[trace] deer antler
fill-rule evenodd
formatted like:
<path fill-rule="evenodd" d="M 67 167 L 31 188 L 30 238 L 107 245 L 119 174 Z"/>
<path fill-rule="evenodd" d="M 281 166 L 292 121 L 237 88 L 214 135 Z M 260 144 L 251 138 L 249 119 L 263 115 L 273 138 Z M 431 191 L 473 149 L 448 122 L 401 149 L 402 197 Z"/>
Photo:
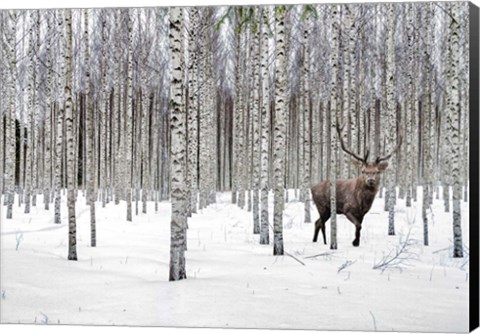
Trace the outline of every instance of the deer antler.
<path fill-rule="evenodd" d="M 403 139 L 403 135 L 401 134 L 400 134 L 398 142 L 394 149 L 389 154 L 382 157 L 378 156 L 376 159 L 376 163 L 378 164 L 379 163 L 382 161 L 388 160 L 394 153 L 396 153 L 400 147 L 402 143 Z"/>
<path fill-rule="evenodd" d="M 341 147 L 343 151 L 350 155 L 357 160 L 364 163 L 367 163 L 368 153 L 369 155 L 368 149 L 365 156 L 365 158 L 362 158 L 358 155 L 352 152 L 351 150 L 347 149 L 345 145 L 343 140 L 342 133 L 344 126 L 344 124 L 341 125 L 341 127 L 339 127 L 339 120 L 337 116 L 336 128 L 338 135 Z"/>
<path fill-rule="evenodd" d="M 369 149 L 367 149 L 366 152 L 364 159 L 365 164 L 366 163 L 368 159 L 369 153 Z"/>

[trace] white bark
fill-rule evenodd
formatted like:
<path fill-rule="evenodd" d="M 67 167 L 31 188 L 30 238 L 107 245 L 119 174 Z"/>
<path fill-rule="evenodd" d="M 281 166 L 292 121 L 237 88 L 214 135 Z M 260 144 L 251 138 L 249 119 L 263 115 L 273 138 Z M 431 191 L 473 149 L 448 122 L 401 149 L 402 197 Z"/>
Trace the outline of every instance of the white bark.
<path fill-rule="evenodd" d="M 261 142 L 260 181 L 261 197 L 260 195 L 261 207 L 260 236 L 260 244 L 269 244 L 269 221 L 268 198 L 268 179 L 269 175 L 268 171 L 269 163 L 269 128 L 270 124 L 269 113 L 269 104 L 270 98 L 269 93 L 268 56 L 269 58 L 268 47 L 269 40 L 268 36 L 269 30 L 267 25 L 269 22 L 269 9 L 266 7 L 262 7 L 262 11 L 263 21 L 261 27 L 262 36 L 261 41 L 261 94 Z"/>
<path fill-rule="evenodd" d="M 132 221 L 132 192 L 133 188 L 132 179 L 133 178 L 132 171 L 132 163 L 133 147 L 132 143 L 133 117 L 133 29 L 132 25 L 133 9 L 129 9 L 127 13 L 127 26 L 128 42 L 127 46 L 128 50 L 127 59 L 127 96 L 126 119 L 126 125 L 125 123 L 126 130 L 125 159 L 126 165 L 125 178 L 126 176 L 125 185 L 127 208 L 127 221 Z"/>
<path fill-rule="evenodd" d="M 197 157 L 198 143 L 197 139 L 198 119 L 198 89 L 197 74 L 198 68 L 197 45 L 197 41 L 196 39 L 198 35 L 197 31 L 200 26 L 199 23 L 199 15 L 198 8 L 192 6 L 189 9 L 190 29 L 189 48 L 189 71 L 188 75 L 189 81 L 189 98 L 188 121 L 188 178 L 190 195 L 189 202 L 189 214 L 197 212 L 198 181 L 197 176 Z"/>
<path fill-rule="evenodd" d="M 66 65 L 65 78 L 65 113 L 66 135 L 67 161 L 67 179 L 68 193 L 67 198 L 69 227 L 68 260 L 77 260 L 77 255 L 76 246 L 77 242 L 76 238 L 75 193 L 76 184 L 75 163 L 74 131 L 73 126 L 73 113 L 72 86 L 73 82 L 72 77 L 73 70 L 72 65 L 72 58 L 73 54 L 72 45 L 72 16 L 71 9 L 65 9 L 66 43 L 65 61 Z"/>
<path fill-rule="evenodd" d="M 284 196 L 285 145 L 286 121 L 286 110 L 287 106 L 286 101 L 287 96 L 286 87 L 286 81 L 287 73 L 286 64 L 285 33 L 285 15 L 287 10 L 285 6 L 277 6 L 275 9 L 275 33 L 276 31 L 275 47 L 275 116 L 273 132 L 273 157 L 274 179 L 275 184 L 274 191 L 274 232 L 273 255 L 284 255 L 283 234 L 283 218 Z"/>
<path fill-rule="evenodd" d="M 16 131 L 15 127 L 16 112 L 15 114 L 16 88 L 17 77 L 16 72 L 16 33 L 17 15 L 16 10 L 8 10 L 9 22 L 8 21 L 9 29 L 7 33 L 9 71 L 8 90 L 8 110 L 6 116 L 6 131 L 5 135 L 7 147 L 5 150 L 6 170 L 6 188 L 7 206 L 6 219 L 12 219 L 13 213 L 13 208 L 15 184 Z"/>
<path fill-rule="evenodd" d="M 304 139 L 303 146 L 304 150 L 303 163 L 304 171 L 302 183 L 303 183 L 304 215 L 304 223 L 311 223 L 311 218 L 310 211 L 311 201 L 310 197 L 311 177 L 311 129 L 310 125 L 311 121 L 310 100 L 310 85 L 309 81 L 310 61 L 310 52 L 309 41 L 310 29 L 308 21 L 303 22 L 303 66 L 302 70 L 303 88 L 303 110 L 302 110 L 304 117 Z"/>
<path fill-rule="evenodd" d="M 171 172 L 171 196 L 172 208 L 171 231 L 170 258 L 170 268 L 169 281 L 175 281 L 186 278 L 184 240 L 185 236 L 184 231 L 187 222 L 186 213 L 184 209 L 185 197 L 185 180 L 186 134 L 185 113 L 183 97 L 184 87 L 184 73 L 183 32 L 182 28 L 183 22 L 183 8 L 179 7 L 173 7 L 169 9 L 170 17 L 170 28 L 169 37 L 171 68 L 172 72 L 170 93 L 171 98 L 170 103 L 171 145 L 171 153 L 170 164 Z"/>
<path fill-rule="evenodd" d="M 430 127 L 431 129 L 430 116 L 433 113 L 432 96 L 430 85 L 431 78 L 430 35 L 430 28 L 431 14 L 430 3 L 425 3 L 425 35 L 423 36 L 424 44 L 424 63 L 425 61 L 422 83 L 423 87 L 422 104 L 423 130 L 422 136 L 422 142 L 423 148 L 422 152 L 423 162 L 423 187 L 422 214 L 423 226 L 424 244 L 425 246 L 429 245 L 428 220 L 427 211 L 430 207 L 430 188 L 432 187 L 431 178 L 431 169 L 430 152 L 433 148 L 433 143 L 430 142 Z"/>
<path fill-rule="evenodd" d="M 63 78 L 64 78 L 63 74 L 65 71 L 65 59 L 64 36 L 65 22 L 62 16 L 63 10 L 57 10 L 56 13 L 58 25 L 59 38 L 57 42 L 57 47 L 59 54 L 57 70 L 58 70 L 57 83 L 58 97 L 58 101 L 55 105 L 56 128 L 55 133 L 55 158 L 54 156 L 55 164 L 55 207 L 54 220 L 55 224 L 61 224 L 61 198 L 62 176 L 62 144 L 64 139 L 63 135 L 64 121 L 64 94 L 62 94 L 64 85 Z"/>
<path fill-rule="evenodd" d="M 53 109 L 52 104 L 52 90 L 53 86 L 52 79 L 52 72 L 51 68 L 52 64 L 51 43 L 52 28 L 51 27 L 51 17 L 49 12 L 47 12 L 47 26 L 46 49 L 46 60 L 47 74 L 45 90 L 45 131 L 44 142 L 45 158 L 44 181 L 44 190 L 43 188 L 45 210 L 49 210 L 50 196 L 52 189 L 52 148 L 53 144 L 52 135 L 52 113 Z"/>
<path fill-rule="evenodd" d="M 331 64 L 332 68 L 331 75 L 331 95 L 330 99 L 331 101 L 330 124 L 331 129 L 330 131 L 331 137 L 330 160 L 330 206 L 331 214 L 330 218 L 331 230 L 331 236 L 330 249 L 337 249 L 337 237 L 336 192 L 336 185 L 337 157 L 338 147 L 336 135 L 337 134 L 336 127 L 336 118 L 339 111 L 337 91 L 337 73 L 339 61 L 338 52 L 338 46 L 339 26 L 338 17 L 339 5 L 332 5 L 332 24 L 331 47 Z"/>
<path fill-rule="evenodd" d="M 386 135 L 387 140 L 386 151 L 391 152 L 396 145 L 395 141 L 396 135 L 396 111 L 395 88 L 395 60 L 394 21 L 394 5 L 390 3 L 385 5 L 387 6 L 387 31 L 388 35 L 387 39 L 386 64 L 386 94 L 387 92 L 386 100 L 388 127 Z M 395 183 L 395 175 L 394 158 L 392 158 L 390 164 L 389 172 L 387 172 L 386 178 L 388 190 L 386 200 L 388 204 L 389 217 L 388 222 L 388 235 L 395 235 L 395 198 L 396 194 Z"/>
<path fill-rule="evenodd" d="M 253 234 L 259 234 L 260 232 L 259 199 L 260 177 L 260 130 L 261 126 L 260 121 L 261 120 L 260 115 L 260 78 L 260 44 L 261 32 L 259 28 L 254 38 L 253 45 L 253 51 L 254 55 L 253 64 L 253 76 L 254 82 L 252 112 L 253 113 L 252 118 L 253 143 L 252 174 L 253 201 L 252 205 L 253 221 Z M 256 11 L 260 16 L 261 20 L 261 10 Z"/>
<path fill-rule="evenodd" d="M 449 87 L 447 122 L 449 127 L 450 139 L 450 153 L 452 157 L 451 162 L 452 171 L 451 169 L 453 192 L 452 218 L 453 226 L 453 257 L 463 257 L 462 227 L 461 226 L 461 194 L 462 178 L 461 171 L 461 150 L 459 120 L 461 111 L 460 106 L 459 77 L 460 48 L 459 47 L 459 8 L 458 3 L 452 3 L 451 19 L 450 24 L 449 41 L 448 45 L 449 49 L 449 64 L 450 68 L 448 81 Z"/>
<path fill-rule="evenodd" d="M 95 132 L 94 128 L 96 123 L 94 119 L 95 113 L 91 100 L 90 91 L 90 58 L 89 35 L 89 10 L 84 8 L 84 55 L 85 77 L 85 98 L 84 100 L 85 106 L 87 134 L 86 139 L 86 151 L 87 155 L 86 159 L 87 177 L 87 201 L 90 208 L 90 241 L 91 247 L 96 247 L 96 230 L 95 207 L 95 200 L 96 196 L 95 191 L 96 166 L 95 161 L 95 152 L 96 148 L 95 137 Z"/>

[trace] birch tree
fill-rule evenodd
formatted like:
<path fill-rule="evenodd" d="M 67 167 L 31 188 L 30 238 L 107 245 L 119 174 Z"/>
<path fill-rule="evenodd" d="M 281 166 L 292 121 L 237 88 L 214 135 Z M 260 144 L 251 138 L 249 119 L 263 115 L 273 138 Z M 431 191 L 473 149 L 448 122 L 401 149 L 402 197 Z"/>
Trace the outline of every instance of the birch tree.
<path fill-rule="evenodd" d="M 185 112 L 183 99 L 184 83 L 184 76 L 183 69 L 184 63 L 183 42 L 183 8 L 179 7 L 173 7 L 169 9 L 170 17 L 170 24 L 169 39 L 171 67 L 172 72 L 170 93 L 171 95 L 170 107 L 171 137 L 171 158 L 170 162 L 171 174 L 171 198 L 172 206 L 170 256 L 170 268 L 169 281 L 175 281 L 187 278 L 186 277 L 184 244 L 185 240 L 184 228 L 186 224 L 186 217 L 184 208 L 185 198 L 185 144 L 186 140 L 185 121 Z"/>
<path fill-rule="evenodd" d="M 452 6 L 448 49 L 449 59 L 449 67 L 448 78 L 449 88 L 447 120 L 450 137 L 450 142 L 449 147 L 452 158 L 451 160 L 453 185 L 452 219 L 453 225 L 453 258 L 463 257 L 463 249 L 461 219 L 461 172 L 460 159 L 461 150 L 459 121 L 461 112 L 459 97 L 459 64 L 460 58 L 459 49 L 459 8 L 457 3 L 453 3 Z"/>
<path fill-rule="evenodd" d="M 275 184 L 274 193 L 274 242 L 273 255 L 284 255 L 283 234 L 283 218 L 284 196 L 284 174 L 285 167 L 284 158 L 286 119 L 286 65 L 285 34 L 285 16 L 287 10 L 285 6 L 276 6 L 275 9 L 275 95 L 275 114 L 273 138 L 273 160 Z"/>
<path fill-rule="evenodd" d="M 308 37 L 310 31 L 307 19 L 303 24 L 303 66 L 302 70 L 303 88 L 303 96 L 302 100 L 304 119 L 304 127 L 305 131 L 304 138 L 304 158 L 303 156 L 304 164 L 303 186 L 304 194 L 303 196 L 304 200 L 304 223 L 311 223 L 310 210 L 311 201 L 310 197 L 311 165 L 311 135 L 310 91 L 309 76 L 310 58 L 309 41 Z"/>
<path fill-rule="evenodd" d="M 53 86 L 52 79 L 52 54 L 51 50 L 52 46 L 52 35 L 53 33 L 51 23 L 51 13 L 46 11 L 47 19 L 46 17 L 47 25 L 46 48 L 46 59 L 45 63 L 47 74 L 45 90 L 45 128 L 44 143 L 45 159 L 44 182 L 44 190 L 43 188 L 45 210 L 49 210 L 50 198 L 53 183 L 52 180 L 53 159 L 52 148 L 53 144 L 52 127 L 52 118 L 53 111 L 52 102 L 52 90 Z"/>
<path fill-rule="evenodd" d="M 260 235 L 260 244 L 269 244 L 269 221 L 268 198 L 268 179 L 269 175 L 268 171 L 269 163 L 269 126 L 270 122 L 269 115 L 269 103 L 270 99 L 269 94 L 269 85 L 268 62 L 269 55 L 268 50 L 269 40 L 268 36 L 269 32 L 268 26 L 269 22 L 269 9 L 266 7 L 262 7 L 262 16 L 263 18 L 261 28 L 262 35 L 261 44 L 261 102 L 261 142 L 260 165 L 261 169 L 260 174 L 260 186 L 261 192 L 260 196 L 261 206 Z"/>
<path fill-rule="evenodd" d="M 27 56 L 28 60 L 27 76 L 28 80 L 27 93 L 27 107 L 28 131 L 26 145 L 25 174 L 25 202 L 24 213 L 30 214 L 32 185 L 32 153 L 34 145 L 33 137 L 34 117 L 33 108 L 34 110 L 34 88 L 33 86 L 34 82 L 33 78 L 34 66 L 33 30 L 33 26 L 32 22 L 34 18 L 34 11 L 31 11 L 29 17 L 30 19 L 28 50 Z"/>
<path fill-rule="evenodd" d="M 189 34 L 189 48 L 188 91 L 189 95 L 188 112 L 188 178 L 190 195 L 189 202 L 189 214 L 196 213 L 197 211 L 197 192 L 198 182 L 197 165 L 198 161 L 197 157 L 198 143 L 197 139 L 198 119 L 198 74 L 197 76 L 198 66 L 197 43 L 198 30 L 200 26 L 199 21 L 199 12 L 198 8 L 191 6 L 189 10 L 190 29 Z"/>
<path fill-rule="evenodd" d="M 35 16 L 32 20 L 31 24 L 34 26 L 35 41 L 33 61 L 33 110 L 33 121 L 31 125 L 32 151 L 32 194 L 31 205 L 36 207 L 37 194 L 39 187 L 40 166 L 39 165 L 40 152 L 39 147 L 40 138 L 39 132 L 40 104 L 39 73 L 38 69 L 39 67 L 40 32 L 40 10 L 34 10 Z"/>
<path fill-rule="evenodd" d="M 56 118 L 55 143 L 55 207 L 54 220 L 55 224 L 61 224 L 61 199 L 62 177 L 62 147 L 64 136 L 63 138 L 64 118 L 64 96 L 62 93 L 64 85 L 62 78 L 64 78 L 63 74 L 65 71 L 65 65 L 66 61 L 65 48 L 63 47 L 65 23 L 66 23 L 62 15 L 63 11 L 59 10 L 55 12 L 57 17 L 59 38 L 57 42 L 57 48 L 59 51 L 59 55 L 57 67 L 59 73 L 57 77 L 58 102 L 55 104 Z"/>
<path fill-rule="evenodd" d="M 253 219 L 253 234 L 259 234 L 260 232 L 259 199 L 260 177 L 260 115 L 260 69 L 260 48 L 261 30 L 257 28 L 253 42 L 253 75 L 254 81 L 253 86 L 252 123 L 253 138 L 252 139 L 253 143 L 252 172 L 253 203 L 252 207 Z M 257 10 L 256 12 L 260 19 L 261 19 L 261 11 Z"/>
<path fill-rule="evenodd" d="M 392 151 L 395 145 L 394 141 L 396 132 L 396 110 L 394 72 L 395 68 L 394 30 L 394 7 L 392 3 L 387 3 L 387 31 L 388 35 L 387 40 L 386 78 L 387 82 L 386 91 L 387 94 L 386 99 L 388 125 L 387 142 L 387 151 Z M 387 185 L 388 191 L 386 201 L 388 201 L 388 210 L 389 214 L 388 223 L 388 235 L 395 235 L 394 217 L 395 211 L 395 196 L 396 196 L 394 168 L 390 167 L 390 172 L 387 173 Z"/>
<path fill-rule="evenodd" d="M 76 200 L 75 196 L 76 180 L 75 167 L 74 163 L 75 159 L 74 136 L 73 121 L 73 114 L 72 81 L 72 74 L 73 70 L 72 65 L 72 59 L 73 55 L 72 46 L 72 16 L 71 9 L 66 9 L 65 12 L 66 42 L 65 61 L 66 66 L 65 73 L 65 114 L 66 136 L 67 160 L 68 196 L 67 194 L 68 215 L 69 227 L 68 260 L 77 260 L 77 253 L 76 246 L 77 242 L 76 235 L 76 227 L 75 204 Z"/>
<path fill-rule="evenodd" d="M 423 189 L 422 212 L 424 243 L 425 246 L 429 245 L 428 222 L 427 209 L 430 208 L 430 199 L 431 177 L 430 158 L 429 151 L 432 149 L 430 141 L 430 129 L 431 125 L 430 121 L 430 117 L 433 108 L 430 84 L 431 76 L 431 72 L 430 41 L 430 21 L 431 17 L 430 3 L 425 3 L 425 35 L 423 39 L 424 43 L 423 48 L 424 64 L 424 69 L 422 83 L 423 94 L 422 99 L 422 118 L 423 130 L 422 137 L 423 177 Z"/>
<path fill-rule="evenodd" d="M 337 127 L 336 120 L 338 109 L 337 84 L 337 72 L 339 59 L 338 54 L 338 44 L 339 28 L 338 17 L 339 5 L 332 5 L 331 9 L 332 17 L 331 15 L 332 32 L 331 39 L 332 37 L 331 50 L 331 93 L 330 100 L 331 104 L 330 121 L 330 132 L 331 136 L 330 149 L 330 190 L 331 202 L 330 206 L 331 214 L 330 218 L 331 230 L 331 236 L 330 249 L 337 249 L 337 239 L 336 190 L 337 154 L 338 148 L 336 134 L 337 133 L 336 128 Z"/>
<path fill-rule="evenodd" d="M 96 230 L 95 207 L 95 177 L 96 173 L 95 162 L 95 151 L 96 147 L 94 130 L 95 124 L 94 116 L 95 114 L 94 109 L 90 101 L 90 63 L 89 40 L 89 10 L 84 8 L 84 45 L 85 75 L 85 94 L 84 103 L 86 111 L 87 135 L 86 139 L 87 147 L 87 165 L 88 189 L 87 193 L 88 199 L 87 199 L 90 210 L 90 242 L 92 247 L 96 247 Z"/>
<path fill-rule="evenodd" d="M 6 198 L 7 206 L 6 219 L 12 219 L 13 213 L 13 209 L 15 182 L 15 166 L 16 132 L 15 126 L 16 88 L 17 81 L 16 68 L 16 36 L 17 14 L 15 10 L 10 10 L 8 13 L 9 20 L 8 24 L 9 28 L 7 32 L 8 59 L 9 65 L 8 98 L 8 110 L 6 116 L 6 129 L 5 136 L 7 145 L 5 150 L 6 156 L 6 173 L 7 187 Z"/>
<path fill-rule="evenodd" d="M 413 120 L 416 108 L 416 96 L 413 67 L 415 54 L 414 47 L 414 28 L 415 7 L 413 3 L 409 3 L 407 10 L 407 40 L 408 64 L 407 75 L 408 79 L 407 94 L 407 103 L 405 103 L 406 131 L 406 156 L 410 158 L 413 154 L 413 134 L 415 131 L 413 125 Z M 406 206 L 411 208 L 412 194 L 412 184 L 410 184 L 413 177 L 414 170 L 413 164 L 409 163 L 406 166 L 406 177 L 408 185 L 406 191 Z"/>
<path fill-rule="evenodd" d="M 127 12 L 127 26 L 128 42 L 127 46 L 128 50 L 127 57 L 127 96 L 126 119 L 125 127 L 126 129 L 126 137 L 125 156 L 126 168 L 125 172 L 126 182 L 125 181 L 126 187 L 127 215 L 127 221 L 132 221 L 132 191 L 133 187 L 132 182 L 133 175 L 132 174 L 132 157 L 133 153 L 132 140 L 132 131 L 133 103 L 133 40 L 132 13 L 133 9 L 129 9 Z"/>

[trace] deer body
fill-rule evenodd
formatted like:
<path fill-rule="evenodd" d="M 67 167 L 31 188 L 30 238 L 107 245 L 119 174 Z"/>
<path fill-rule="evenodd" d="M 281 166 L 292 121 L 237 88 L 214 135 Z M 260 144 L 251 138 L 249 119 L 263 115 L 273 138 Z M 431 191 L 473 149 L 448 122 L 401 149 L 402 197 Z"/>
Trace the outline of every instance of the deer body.
<path fill-rule="evenodd" d="M 356 226 L 356 237 L 352 245 L 358 246 L 359 242 L 361 226 L 364 216 L 370 209 L 374 199 L 378 191 L 378 181 L 372 186 L 365 183 L 363 179 L 361 177 L 353 179 L 339 180 L 336 181 L 336 209 L 337 214 L 343 214 Z M 313 241 L 317 241 L 319 231 L 321 230 L 326 245 L 325 224 L 331 216 L 330 203 L 330 181 L 324 181 L 311 188 L 312 198 L 318 210 L 320 217 L 315 224 L 315 231 Z"/>
<path fill-rule="evenodd" d="M 392 152 L 384 156 L 379 156 L 372 162 L 368 162 L 369 151 L 367 150 L 364 157 L 359 156 L 346 147 L 342 137 L 342 132 L 343 126 L 339 127 L 339 123 L 337 118 L 337 131 L 342 150 L 354 158 L 353 163 L 361 169 L 361 173 L 357 178 L 349 179 L 340 179 L 336 181 L 336 213 L 345 215 L 355 226 L 355 238 L 352 244 L 356 247 L 360 245 L 360 234 L 364 217 L 371 207 L 374 199 L 378 191 L 378 186 L 380 174 L 387 168 L 388 164 L 387 160 L 398 150 L 402 142 L 402 135 Z M 330 181 L 324 181 L 311 188 L 312 197 L 319 213 L 320 217 L 315 223 L 313 242 L 317 241 L 319 232 L 321 229 L 325 245 L 326 244 L 325 225 L 331 214 L 331 204 Z"/>
<path fill-rule="evenodd" d="M 337 213 L 342 214 L 350 213 L 359 218 L 363 217 L 370 209 L 374 199 L 378 191 L 378 187 L 370 187 L 363 185 L 359 179 L 355 178 L 356 179 L 340 180 L 336 180 L 337 195 L 336 197 Z M 324 181 L 311 188 L 312 196 L 315 203 L 324 203 L 325 205 L 316 205 L 318 210 L 330 210 L 330 181 Z"/>

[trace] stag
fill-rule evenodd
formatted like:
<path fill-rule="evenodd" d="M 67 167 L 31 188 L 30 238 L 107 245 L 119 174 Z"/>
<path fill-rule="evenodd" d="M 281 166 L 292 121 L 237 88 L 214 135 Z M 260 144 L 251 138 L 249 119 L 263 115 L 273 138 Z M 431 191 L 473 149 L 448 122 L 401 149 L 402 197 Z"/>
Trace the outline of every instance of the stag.
<path fill-rule="evenodd" d="M 338 119 L 336 128 L 342 150 L 353 158 L 352 160 L 353 164 L 361 169 L 361 173 L 357 178 L 347 179 L 338 179 L 336 182 L 336 210 L 337 214 L 344 214 L 355 226 L 355 238 L 352 243 L 357 248 L 360 244 L 360 237 L 363 219 L 365 215 L 370 209 L 378 190 L 380 175 L 388 166 L 387 160 L 398 150 L 402 142 L 402 135 L 400 135 L 397 145 L 389 154 L 383 156 L 379 156 L 372 162 L 368 162 L 369 151 L 367 149 L 363 158 L 356 154 L 346 147 L 342 137 L 343 125 L 339 127 Z M 320 217 L 315 223 L 315 228 L 313 242 L 317 242 L 318 234 L 321 229 L 324 242 L 326 245 L 325 225 L 331 214 L 330 181 L 323 181 L 311 188 L 312 197 L 319 213 Z"/>

